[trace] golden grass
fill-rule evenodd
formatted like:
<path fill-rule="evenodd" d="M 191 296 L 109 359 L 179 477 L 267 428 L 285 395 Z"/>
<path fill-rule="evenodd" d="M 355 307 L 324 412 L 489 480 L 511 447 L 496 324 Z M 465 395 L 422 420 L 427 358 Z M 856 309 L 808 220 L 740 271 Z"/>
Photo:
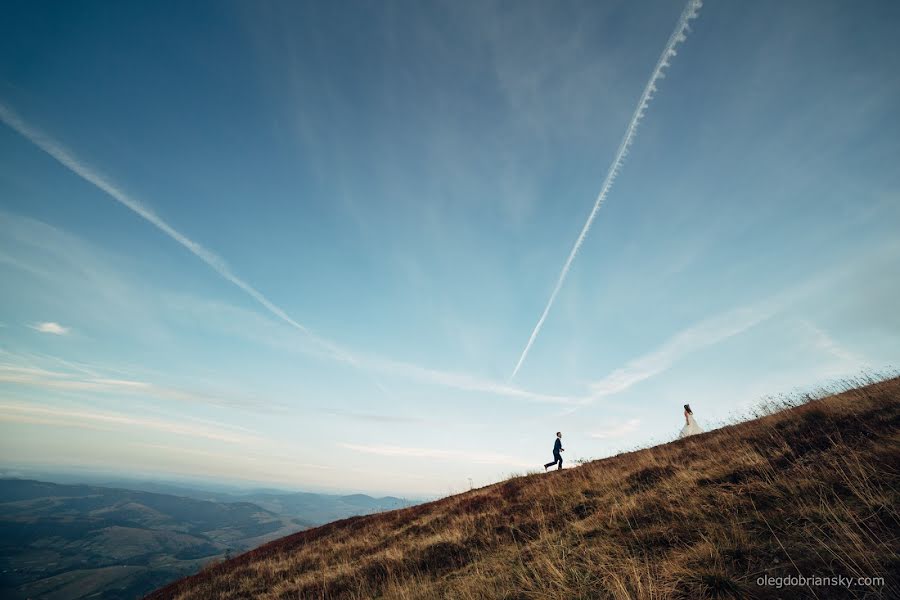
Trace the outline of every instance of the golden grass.
<path fill-rule="evenodd" d="M 155 592 L 148 598 L 199 599 L 239 598 L 280 599 L 531 599 L 874 598 L 900 597 L 900 525 L 898 483 L 900 461 L 900 377 L 883 381 L 851 382 L 855 387 L 827 397 L 772 400 L 752 420 L 675 442 L 587 463 L 575 469 L 524 476 L 412 508 L 340 521 L 278 540 Z M 883 577 L 883 583 L 857 587 L 817 586 L 782 588 L 758 585 L 757 578 L 764 576 Z"/>

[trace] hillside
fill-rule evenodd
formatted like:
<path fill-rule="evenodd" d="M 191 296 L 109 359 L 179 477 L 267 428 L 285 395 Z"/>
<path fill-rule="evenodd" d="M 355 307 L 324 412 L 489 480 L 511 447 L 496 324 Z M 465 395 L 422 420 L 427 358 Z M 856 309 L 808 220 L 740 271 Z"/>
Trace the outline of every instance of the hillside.
<path fill-rule="evenodd" d="M 286 598 L 524 599 L 591 598 L 877 598 L 900 597 L 900 378 L 867 384 L 826 398 L 768 406 L 767 416 L 679 441 L 588 463 L 575 469 L 524 476 L 431 503 L 372 516 L 351 518 L 288 536 L 175 583 L 150 595 L 149 599 Z M 882 577 L 882 582 L 784 587 L 759 584 L 759 577 Z"/>

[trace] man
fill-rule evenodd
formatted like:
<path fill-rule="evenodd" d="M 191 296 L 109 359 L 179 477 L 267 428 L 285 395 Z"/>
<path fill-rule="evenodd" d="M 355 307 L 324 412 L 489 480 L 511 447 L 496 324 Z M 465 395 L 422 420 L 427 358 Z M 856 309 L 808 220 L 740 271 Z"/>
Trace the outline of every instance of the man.
<path fill-rule="evenodd" d="M 551 466 L 558 464 L 558 469 L 562 470 L 562 465 L 563 461 L 560 453 L 564 450 L 561 444 L 561 432 L 557 432 L 553 450 L 554 461 L 544 465 L 545 471 Z"/>

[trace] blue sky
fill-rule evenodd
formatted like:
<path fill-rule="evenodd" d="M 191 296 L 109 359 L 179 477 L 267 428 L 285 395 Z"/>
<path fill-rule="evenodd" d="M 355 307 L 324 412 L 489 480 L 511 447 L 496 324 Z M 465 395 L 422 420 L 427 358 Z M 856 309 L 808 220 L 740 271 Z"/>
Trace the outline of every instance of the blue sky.
<path fill-rule="evenodd" d="M 195 476 L 312 489 L 443 495 L 546 463 L 555 430 L 563 430 L 568 459 L 598 456 L 675 437 L 686 401 L 707 427 L 742 412 L 764 395 L 809 388 L 864 369 L 896 368 L 900 354 L 900 169 L 900 45 L 896 2 L 765 2 L 704 5 L 662 77 L 617 176 L 520 371 L 510 378 L 599 191 L 636 105 L 685 5 L 679 2 L 355 3 L 7 2 L 0 20 L 0 352 L 0 456 L 7 467 L 88 468 L 130 474 Z"/>

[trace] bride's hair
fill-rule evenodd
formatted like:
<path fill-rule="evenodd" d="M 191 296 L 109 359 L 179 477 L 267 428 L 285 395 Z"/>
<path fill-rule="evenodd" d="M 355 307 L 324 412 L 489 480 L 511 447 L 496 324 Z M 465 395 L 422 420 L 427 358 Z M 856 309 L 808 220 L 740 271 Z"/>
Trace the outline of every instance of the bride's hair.
<path fill-rule="evenodd" d="M 685 404 L 684 407 L 685 411 L 690 414 L 692 414 L 692 411 L 689 405 L 690 404 Z"/>

